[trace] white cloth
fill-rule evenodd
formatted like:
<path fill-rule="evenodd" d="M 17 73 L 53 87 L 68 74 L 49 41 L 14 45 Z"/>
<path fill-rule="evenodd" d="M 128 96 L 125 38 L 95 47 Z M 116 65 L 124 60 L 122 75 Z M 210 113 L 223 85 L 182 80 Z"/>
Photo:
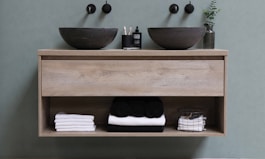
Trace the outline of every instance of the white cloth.
<path fill-rule="evenodd" d="M 185 131 L 198 131 L 198 132 L 206 130 L 204 127 L 205 126 L 178 126 L 178 130 Z"/>
<path fill-rule="evenodd" d="M 73 119 L 55 119 L 54 122 L 57 123 L 73 122 L 85 123 L 86 122 L 93 122 L 93 120 L 89 119 L 77 119 L 71 118 Z"/>
<path fill-rule="evenodd" d="M 194 123 L 198 123 L 204 121 L 205 121 L 206 118 L 202 116 L 197 117 L 199 118 L 190 119 L 185 116 L 181 116 L 178 121 L 178 122 L 183 123 L 191 124 Z"/>
<path fill-rule="evenodd" d="M 91 131 L 89 132 L 94 131 L 95 131 L 96 127 L 93 128 L 93 127 L 89 128 L 59 128 L 55 130 L 58 131 L 62 132 L 69 131 Z"/>
<path fill-rule="evenodd" d="M 118 117 L 110 114 L 108 118 L 108 124 L 114 125 L 127 126 L 164 126 L 166 122 L 165 116 L 164 113 L 161 117 L 157 118 L 138 117 L 131 116 L 123 117 Z"/>
<path fill-rule="evenodd" d="M 82 119 L 86 120 L 84 119 L 89 120 L 94 120 L 94 116 L 92 115 L 88 115 L 74 114 L 70 114 L 58 113 L 55 115 L 55 119 Z"/>
<path fill-rule="evenodd" d="M 93 121 L 89 122 L 74 122 L 70 121 L 68 122 L 56 122 L 54 123 L 58 126 L 67 126 L 76 125 L 85 126 L 89 126 L 94 125 L 94 122 Z"/>
<path fill-rule="evenodd" d="M 84 126 L 80 125 L 74 125 L 64 126 L 60 126 L 56 125 L 55 128 L 56 129 L 84 129 L 82 128 L 86 129 L 84 128 L 90 129 L 95 127 L 95 125 Z"/>
<path fill-rule="evenodd" d="M 96 127 L 94 123 L 94 116 L 92 115 L 87 115 L 73 114 L 69 114 L 59 113 L 55 115 L 55 121 L 54 119 L 55 125 L 56 132 L 57 131 L 95 131 Z"/>
<path fill-rule="evenodd" d="M 205 125 L 205 121 L 192 122 L 188 121 L 189 122 L 183 121 L 179 121 L 178 124 L 179 125 L 191 126 L 198 125 Z"/>
<path fill-rule="evenodd" d="M 198 118 L 190 119 L 189 118 L 185 116 L 181 116 L 178 121 L 178 128 L 176 129 L 183 131 L 202 131 L 206 130 L 205 128 L 206 120 L 205 122 L 206 118 L 207 117 L 202 116 L 196 117 Z"/>

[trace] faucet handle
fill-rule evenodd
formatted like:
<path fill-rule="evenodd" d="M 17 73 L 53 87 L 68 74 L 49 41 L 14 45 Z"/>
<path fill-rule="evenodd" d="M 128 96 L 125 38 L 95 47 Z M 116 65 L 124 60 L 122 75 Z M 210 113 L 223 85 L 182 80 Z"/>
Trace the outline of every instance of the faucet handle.
<path fill-rule="evenodd" d="M 191 3 L 191 0 L 190 3 L 185 6 L 185 11 L 188 15 L 189 14 L 193 13 L 194 9 L 194 7 Z"/>
<path fill-rule="evenodd" d="M 179 6 L 176 4 L 171 4 L 169 8 L 170 13 L 176 14 L 179 10 Z"/>
<path fill-rule="evenodd" d="M 92 14 L 95 13 L 96 9 L 96 6 L 93 4 L 89 4 L 86 9 L 88 14 Z"/>
<path fill-rule="evenodd" d="M 111 12 L 112 8 L 110 4 L 108 4 L 107 0 L 106 2 L 102 7 L 102 11 L 107 14 Z"/>

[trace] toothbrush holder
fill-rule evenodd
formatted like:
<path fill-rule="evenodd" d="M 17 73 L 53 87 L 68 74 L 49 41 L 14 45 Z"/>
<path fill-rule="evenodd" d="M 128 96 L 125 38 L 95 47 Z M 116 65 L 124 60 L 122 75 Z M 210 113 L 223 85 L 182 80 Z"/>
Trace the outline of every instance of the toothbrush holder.
<path fill-rule="evenodd" d="M 128 49 L 134 47 L 133 40 L 133 36 L 131 35 L 122 35 L 122 49 Z"/>

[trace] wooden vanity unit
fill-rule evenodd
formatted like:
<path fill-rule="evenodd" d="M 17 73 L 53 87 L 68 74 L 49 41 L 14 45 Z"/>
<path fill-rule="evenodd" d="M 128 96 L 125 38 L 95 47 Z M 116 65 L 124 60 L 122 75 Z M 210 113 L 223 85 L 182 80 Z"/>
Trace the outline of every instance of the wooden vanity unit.
<path fill-rule="evenodd" d="M 46 137 L 63 137 L 67 136 L 78 137 L 82 136 L 91 137 L 165 137 L 190 136 L 224 136 L 226 131 L 226 122 L 227 70 L 226 68 L 228 51 L 224 50 L 131 50 L 133 51 L 123 50 L 38 50 L 38 77 L 39 85 L 38 100 L 39 136 Z M 164 132 L 148 133 L 139 132 L 135 133 L 131 132 L 107 132 L 106 127 L 109 110 L 113 98 L 121 96 L 157 96 L 161 98 L 163 102 L 166 119 L 166 126 Z M 54 115 L 59 112 L 89 114 L 95 115 L 95 122 L 97 127 L 95 132 L 56 132 L 54 128 Z M 207 130 L 202 132 L 192 132 L 176 131 L 177 119 L 183 109 L 200 109 L 207 117 L 206 126 Z"/>

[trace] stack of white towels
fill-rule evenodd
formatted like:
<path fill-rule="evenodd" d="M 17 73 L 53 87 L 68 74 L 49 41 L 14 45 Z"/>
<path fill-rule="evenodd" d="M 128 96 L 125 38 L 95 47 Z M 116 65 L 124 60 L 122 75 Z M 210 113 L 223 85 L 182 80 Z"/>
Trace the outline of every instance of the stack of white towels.
<path fill-rule="evenodd" d="M 180 116 L 180 118 L 178 120 L 178 125 L 177 129 L 181 131 L 190 131 L 199 132 L 207 130 L 205 129 L 206 121 L 206 117 L 205 117 L 202 115 L 200 115 L 194 118 L 195 117 L 191 117 L 193 116 L 191 115 L 187 116 Z"/>
<path fill-rule="evenodd" d="M 57 131 L 95 131 L 96 127 L 94 121 L 94 116 L 92 115 L 71 114 L 59 113 L 57 113 L 55 116 L 55 121 L 54 119 L 55 125 L 56 132 Z"/>

